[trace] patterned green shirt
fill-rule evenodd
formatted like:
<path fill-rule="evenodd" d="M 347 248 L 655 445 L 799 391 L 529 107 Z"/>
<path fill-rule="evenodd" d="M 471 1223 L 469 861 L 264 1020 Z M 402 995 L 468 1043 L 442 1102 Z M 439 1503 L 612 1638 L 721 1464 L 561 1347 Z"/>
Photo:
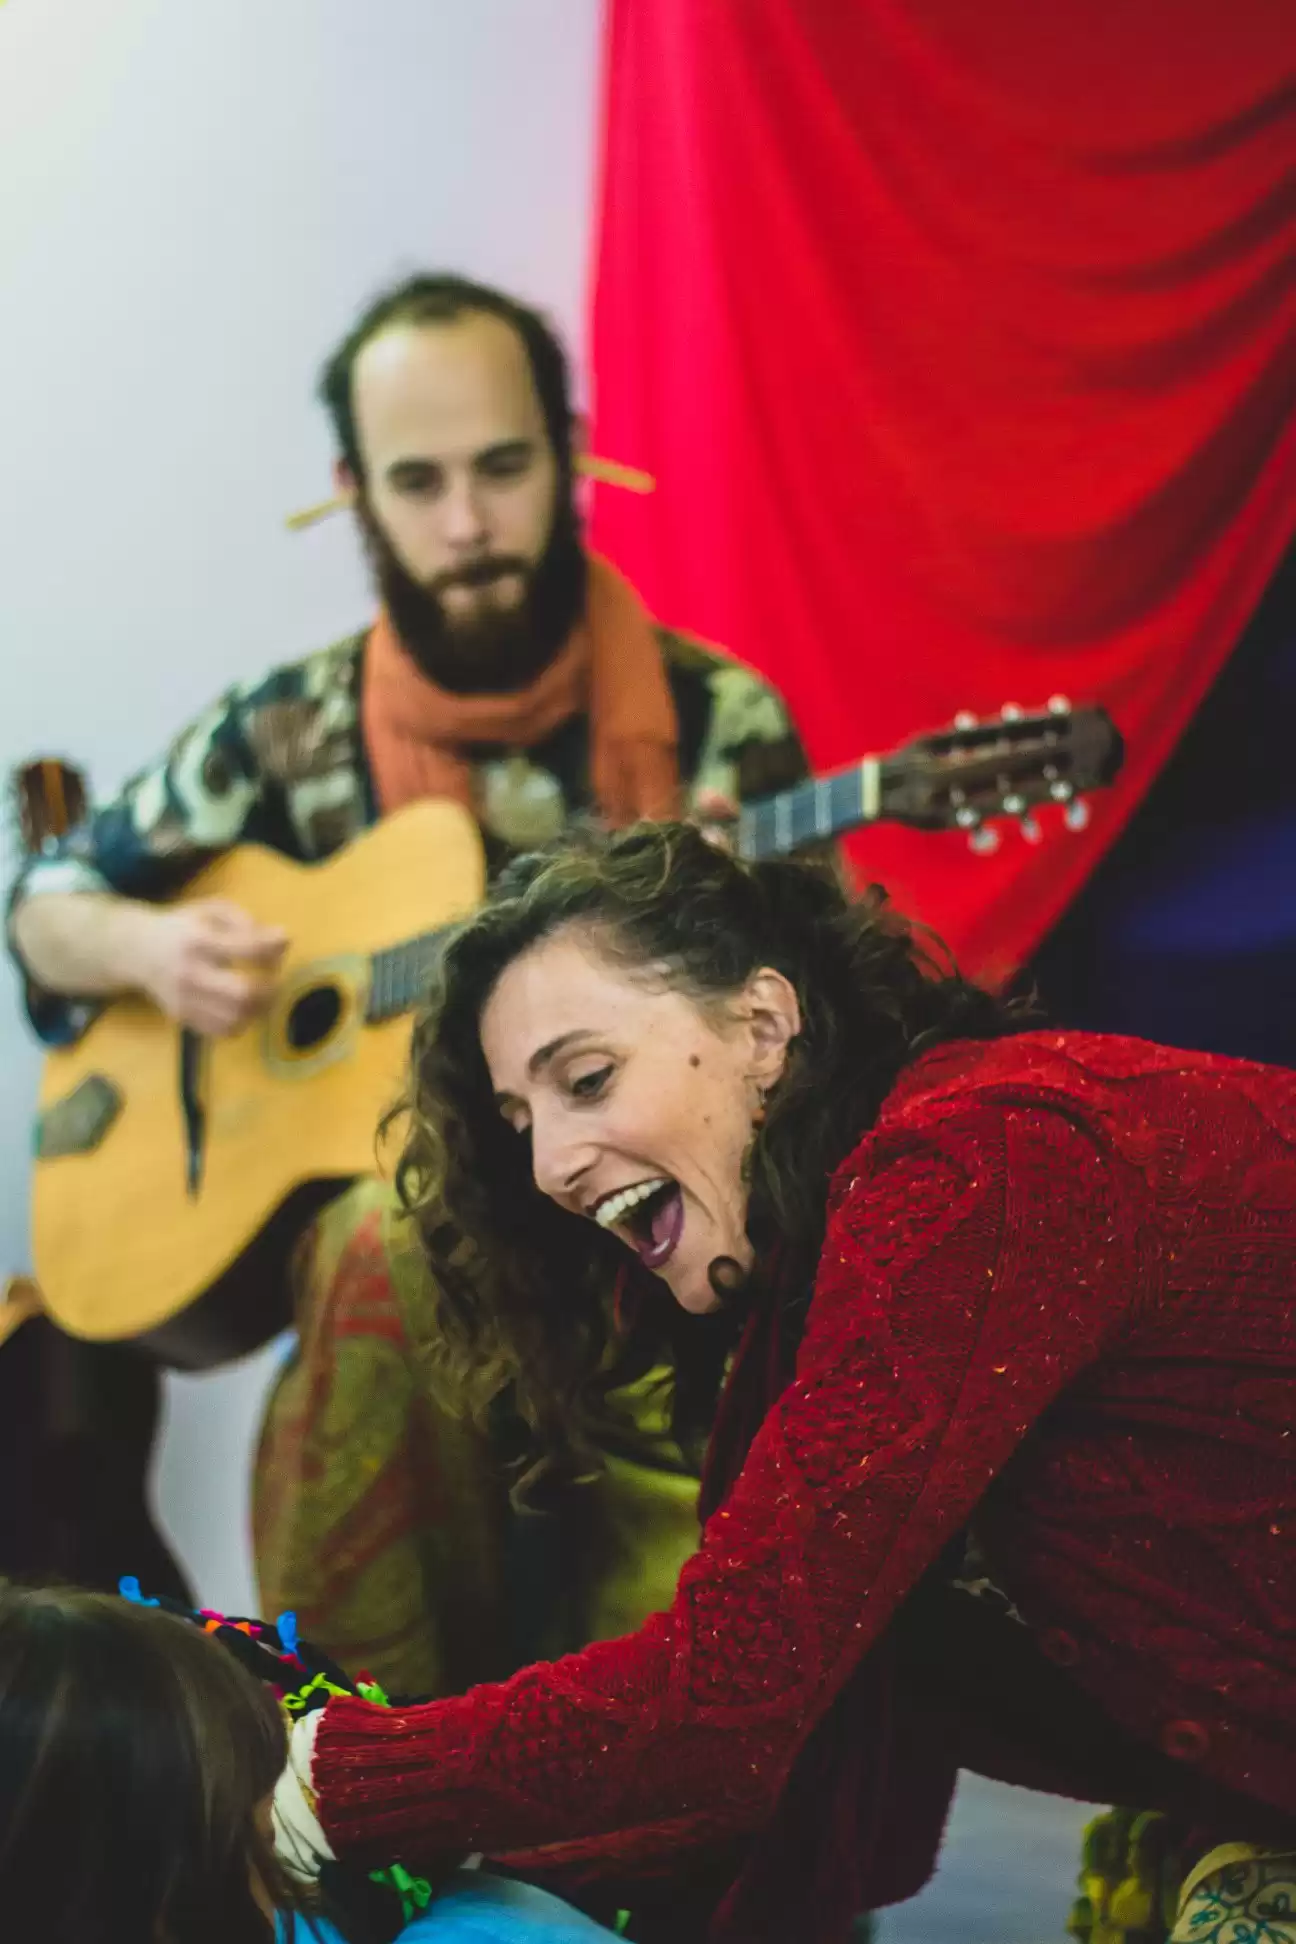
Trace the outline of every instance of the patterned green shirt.
<path fill-rule="evenodd" d="M 360 671 L 366 637 L 363 633 L 230 691 L 179 735 L 164 758 L 139 774 L 50 852 L 27 862 L 14 888 L 9 909 L 28 893 L 106 891 L 147 900 L 166 898 L 214 856 L 240 843 L 258 842 L 299 861 L 318 861 L 342 847 L 377 818 L 377 804 L 359 722 Z M 681 772 L 690 793 L 710 788 L 742 801 L 790 785 L 807 773 L 805 758 L 780 698 L 766 683 L 738 664 L 671 631 L 657 630 L 678 715 Z M 515 851 L 553 840 L 573 818 L 591 810 L 588 719 L 581 713 L 528 751 L 483 747 L 472 752 L 474 801 L 492 872 Z M 85 1029 L 94 1007 L 54 995 L 26 978 L 26 1004 L 35 1031 L 49 1043 L 67 1042 Z"/>

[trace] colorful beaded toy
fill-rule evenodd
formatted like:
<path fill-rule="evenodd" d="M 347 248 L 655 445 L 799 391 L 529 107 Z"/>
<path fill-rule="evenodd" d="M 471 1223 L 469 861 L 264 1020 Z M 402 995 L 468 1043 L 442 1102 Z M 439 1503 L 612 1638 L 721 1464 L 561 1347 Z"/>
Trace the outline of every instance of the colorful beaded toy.
<path fill-rule="evenodd" d="M 332 1696 L 352 1695 L 379 1706 L 392 1705 L 380 1685 L 364 1672 L 353 1680 L 326 1656 L 299 1637 L 295 1613 L 283 1613 L 273 1625 L 262 1620 L 231 1616 L 209 1609 L 193 1610 L 167 1597 L 145 1598 L 136 1577 L 123 1577 L 119 1582 L 119 1594 L 134 1604 L 155 1607 L 194 1624 L 217 1639 L 253 1676 L 271 1686 L 290 1722 L 323 1707 Z M 430 1883 L 395 1864 L 386 1870 L 370 1872 L 370 1880 L 388 1890 L 399 1900 L 403 1921 L 408 1921 L 428 1906 L 433 1893 Z"/>

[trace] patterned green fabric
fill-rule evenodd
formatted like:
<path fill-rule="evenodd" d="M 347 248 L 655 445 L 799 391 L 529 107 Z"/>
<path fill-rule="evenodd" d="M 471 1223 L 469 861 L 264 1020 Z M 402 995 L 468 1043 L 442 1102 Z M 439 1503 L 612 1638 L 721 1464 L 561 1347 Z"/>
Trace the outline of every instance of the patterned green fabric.
<path fill-rule="evenodd" d="M 26 863 L 12 893 L 110 890 L 133 898 L 158 899 L 173 893 L 206 861 L 239 843 L 258 842 L 299 861 L 317 861 L 336 851 L 376 819 L 377 808 L 359 721 L 360 672 L 366 636 L 361 634 L 231 690 L 180 733 L 163 759 L 145 769 L 57 848 Z M 706 788 L 747 799 L 798 781 L 807 771 L 803 754 L 777 694 L 749 670 L 675 633 L 657 630 L 680 726 L 680 770 L 690 791 Z M 523 752 L 483 749 L 473 769 L 474 803 L 493 870 L 513 851 L 550 841 L 573 819 L 591 810 L 588 718 L 574 716 L 543 743 Z M 34 1029 L 48 1043 L 65 1043 L 83 1031 L 93 1011 L 27 982 L 27 1005 Z"/>
<path fill-rule="evenodd" d="M 1296 1852 L 1268 1852 L 1243 1845 L 1231 1845 L 1207 1855 L 1186 1886 L 1170 1944 L 1296 1944 Z"/>
<path fill-rule="evenodd" d="M 299 1340 L 269 1399 L 255 1470 L 252 1521 L 262 1608 L 295 1612 L 300 1630 L 346 1669 L 366 1669 L 392 1694 L 454 1693 L 532 1660 L 631 1630 L 671 1602 L 680 1569 L 697 1545 L 697 1482 L 667 1432 L 661 1383 L 647 1379 L 621 1393 L 624 1408 L 652 1449 L 653 1463 L 637 1463 L 609 1453 L 605 1476 L 573 1496 L 563 1516 L 518 1516 L 508 1504 L 506 1475 L 487 1435 L 437 1405 L 421 1371 L 433 1330 L 427 1271 L 390 1188 L 361 1180 L 315 1219 L 302 1238 L 293 1271 Z"/>
<path fill-rule="evenodd" d="M 1185 1878 L 1167 1817 L 1158 1813 L 1115 1808 L 1095 1819 L 1084 1832 L 1080 1890 L 1067 1931 L 1082 1944 L 1296 1944 L 1296 1853 L 1268 1851 L 1246 1844 L 1230 1844 L 1209 1852 Z"/>

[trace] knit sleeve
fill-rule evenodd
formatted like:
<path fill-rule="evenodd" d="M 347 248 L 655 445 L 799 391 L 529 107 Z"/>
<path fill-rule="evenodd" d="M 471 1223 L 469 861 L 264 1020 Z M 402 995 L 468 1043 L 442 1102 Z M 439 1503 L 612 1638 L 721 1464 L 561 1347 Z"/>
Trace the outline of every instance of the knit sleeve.
<path fill-rule="evenodd" d="M 1043 1107 L 977 1104 L 955 1111 L 943 1125 L 874 1142 L 834 1208 L 795 1378 L 758 1433 L 739 1479 L 682 1574 L 673 1607 L 633 1634 L 450 1700 L 383 1713 L 346 1698 L 325 1709 L 313 1777 L 323 1824 L 336 1849 L 407 1862 L 470 1849 L 496 1855 L 558 1844 L 564 1862 L 656 1860 L 670 1844 L 699 1843 L 760 1827 L 771 1813 L 800 1745 L 906 1594 L 971 1511 L 1038 1415 L 1121 1327 L 1130 1288 L 1136 1212 L 1098 1141 L 1064 1114 Z"/>

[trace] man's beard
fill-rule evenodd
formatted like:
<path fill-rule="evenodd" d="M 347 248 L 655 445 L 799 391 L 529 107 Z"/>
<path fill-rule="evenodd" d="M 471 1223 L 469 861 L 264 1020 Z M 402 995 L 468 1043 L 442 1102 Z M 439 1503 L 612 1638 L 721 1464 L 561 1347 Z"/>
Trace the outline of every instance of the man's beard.
<path fill-rule="evenodd" d="M 461 694 L 514 692 L 528 686 L 556 655 L 585 609 L 587 565 L 570 502 L 560 508 L 544 553 L 534 565 L 518 556 L 494 554 L 423 584 L 401 563 L 363 496 L 356 505 L 366 549 L 383 603 L 405 650 L 423 673 L 446 690 Z M 523 597 L 509 608 L 495 606 L 488 600 L 463 617 L 447 613 L 441 591 L 454 586 L 490 589 L 506 575 L 517 575 L 523 583 Z"/>

